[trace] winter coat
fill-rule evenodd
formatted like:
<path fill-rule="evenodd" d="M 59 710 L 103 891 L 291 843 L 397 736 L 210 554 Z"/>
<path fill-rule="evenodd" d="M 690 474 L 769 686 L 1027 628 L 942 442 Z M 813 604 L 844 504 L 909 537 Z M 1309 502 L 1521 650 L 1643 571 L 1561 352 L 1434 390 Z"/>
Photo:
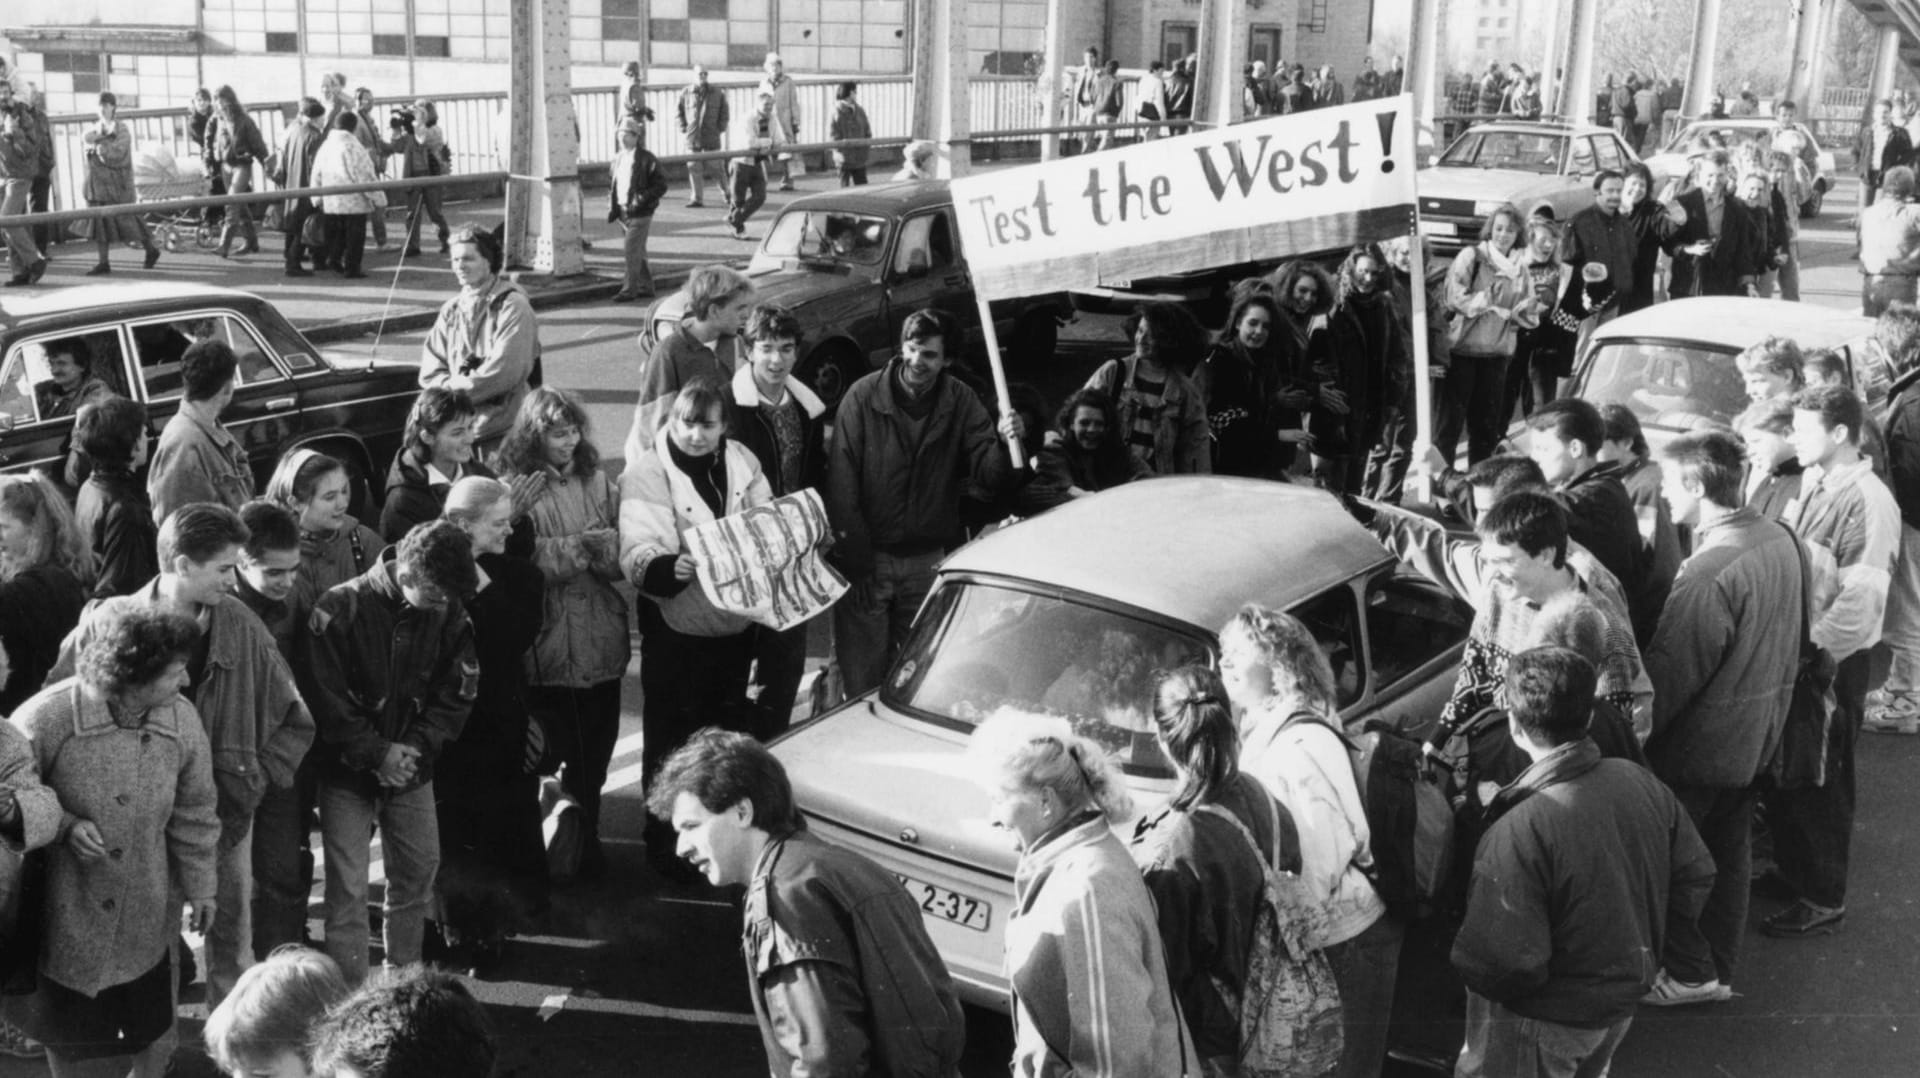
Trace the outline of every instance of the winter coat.
<path fill-rule="evenodd" d="M 1920 366 L 1899 375 L 1889 388 L 1887 402 L 1881 419 L 1887 450 L 1888 485 L 1899 507 L 1904 527 L 1920 529 L 1920 389 L 1916 389 L 1916 383 L 1920 383 Z"/>
<path fill-rule="evenodd" d="M 1254 354 L 1237 337 L 1218 341 L 1195 371 L 1192 382 L 1206 406 L 1212 452 L 1210 469 L 1213 474 L 1276 478 L 1283 470 L 1279 460 L 1283 446 L 1276 435 L 1279 429 L 1272 401 L 1277 361 L 1270 346 Z"/>
<path fill-rule="evenodd" d="M 495 478 L 494 472 L 478 461 L 469 462 L 454 476 L 438 482 L 430 472 L 424 449 L 412 445 L 397 454 L 386 479 L 379 531 L 386 543 L 398 543 L 414 526 L 440 518 L 452 482 L 468 476 Z M 532 526 L 524 517 L 515 523 L 507 542 L 507 554 L 518 557 L 530 557 L 533 549 Z"/>
<path fill-rule="evenodd" d="M 686 136 L 689 152 L 719 150 L 729 124 L 729 109 L 724 92 L 710 85 L 703 90 L 697 83 L 684 89 L 677 104 L 677 115 L 680 131 Z"/>
<path fill-rule="evenodd" d="M 71 679 L 61 679 L 21 707 L 12 718 L 13 727 L 31 741 L 34 762 L 45 785 L 56 793 L 61 811 L 57 832 L 63 839 L 79 819 L 94 822 L 111 856 L 84 862 L 63 842 L 48 847 L 44 926 L 38 969 L 45 978 L 90 997 L 141 977 L 163 959 L 180 929 L 180 896 L 198 903 L 216 898 L 216 799 L 207 739 L 193 705 L 181 697 L 149 710 L 141 727 L 123 729 L 114 722 L 104 696 Z M 33 838 L 42 838 L 42 805 L 27 816 Z"/>
<path fill-rule="evenodd" d="M 1719 235 L 1714 237 L 1703 191 L 1695 189 L 1680 194 L 1677 200 L 1688 215 L 1686 224 L 1676 232 L 1666 247 L 1673 260 L 1669 291 L 1673 299 L 1699 295 L 1744 295 L 1746 286 L 1751 283 L 1765 239 L 1749 209 L 1729 194 L 1722 199 L 1722 223 Z M 1707 238 L 1715 241 L 1707 255 L 1699 257 L 1683 254 L 1682 247 Z"/>
<path fill-rule="evenodd" d="M 785 130 L 794 140 L 798 138 L 801 120 L 797 84 L 791 77 L 783 73 L 777 80 L 770 77 L 762 77 L 756 88 L 756 100 L 761 93 L 771 95 L 774 100 L 774 115 L 779 118 Z"/>
<path fill-rule="evenodd" d="M 1095 492 L 1150 476 L 1149 472 L 1121 445 L 1112 445 L 1113 452 L 1090 453 L 1073 444 L 1071 433 L 1061 432 L 1061 444 L 1044 446 L 1037 455 L 1033 477 L 1015 492 L 1013 508 L 1018 515 L 1031 516 L 1066 503 L 1072 499 L 1072 488 Z"/>
<path fill-rule="evenodd" d="M 1461 319 L 1460 324 L 1469 328 L 1449 349 L 1452 354 L 1465 356 L 1512 357 L 1519 332 L 1529 322 L 1537 323 L 1537 317 L 1524 318 L 1513 315 L 1515 307 L 1531 297 L 1531 285 L 1516 260 L 1513 273 L 1502 273 L 1481 243 L 1461 250 L 1450 265 L 1447 282 L 1447 308 Z M 1494 325 L 1483 330 L 1489 320 Z"/>
<path fill-rule="evenodd" d="M 1642 546 L 1643 577 L 1639 595 L 1629 594 L 1630 607 L 1634 614 L 1637 638 L 1643 645 L 1651 641 L 1652 633 L 1684 556 L 1678 531 L 1671 518 L 1670 508 L 1662 492 L 1662 467 L 1653 459 L 1641 458 L 1635 461 L 1601 464 L 1594 471 L 1619 479 L 1626 491 L 1637 519 Z"/>
<path fill-rule="evenodd" d="M 750 623 L 745 617 L 715 607 L 697 580 L 660 585 L 657 569 L 649 580 L 649 567 L 658 558 L 672 558 L 687 552 L 684 537 L 688 531 L 717 519 L 686 473 L 672 461 L 668 433 L 664 429 L 655 436 L 652 449 L 628 466 L 620 481 L 621 495 L 619 510 L 620 550 L 619 563 L 624 576 L 639 587 L 644 598 L 656 602 L 667 625 L 681 634 L 706 637 L 728 636 L 744 631 Z M 758 461 L 744 448 L 732 442 L 722 442 L 727 489 L 724 516 L 734 516 L 747 509 L 769 503 L 773 495 Z"/>
<path fill-rule="evenodd" d="M 1659 628 L 1645 656 L 1654 691 L 1653 729 L 1645 748 L 1653 770 L 1672 787 L 1746 788 L 1772 761 L 1784 726 L 1800 655 L 1804 599 L 1800 557 L 1786 528 L 1744 507 L 1697 530 L 1695 552 L 1683 563 L 1660 618 Z"/>
<path fill-rule="evenodd" d="M 1803 472 L 1801 494 L 1783 517 L 1809 547 L 1818 547 L 1831 557 L 1839 573 L 1838 592 L 1811 620 L 1811 640 L 1838 661 L 1878 643 L 1882 630 L 1891 572 L 1900 548 L 1900 515 L 1892 494 L 1872 472 L 1871 462 L 1864 459 L 1830 470 L 1816 465 Z"/>
<path fill-rule="evenodd" d="M 873 137 L 869 119 L 863 107 L 853 99 L 843 99 L 836 102 L 829 130 L 829 141 L 865 140 Z M 863 169 L 868 166 L 870 151 L 868 147 L 860 146 L 832 150 L 835 167 L 849 169 Z"/>
<path fill-rule="evenodd" d="M 1657 602 L 1652 610 L 1645 609 L 1651 601 L 1647 583 L 1649 555 L 1640 531 L 1638 515 L 1625 488 L 1611 469 L 1596 466 L 1566 481 L 1554 491 L 1567 510 L 1569 538 L 1595 557 L 1618 580 L 1635 624 L 1650 623 L 1658 614 Z"/>
<path fill-rule="evenodd" d="M 254 481 L 247 455 L 230 431 L 216 421 L 206 421 L 184 407 L 168 420 L 153 450 L 149 464 L 147 487 L 156 525 L 163 524 L 167 516 L 180 506 L 198 502 L 221 504 L 236 511 L 254 496 Z"/>
<path fill-rule="evenodd" d="M 660 337 L 640 369 L 640 388 L 633 422 L 625 443 L 624 458 L 628 465 L 639 459 L 653 442 L 653 437 L 667 425 L 674 400 L 681 388 L 702 376 L 728 385 L 738 369 L 745 368 L 744 351 L 739 338 L 730 334 L 719 337 L 710 345 L 699 342 L 692 333 L 693 318 L 688 316 L 673 330 Z"/>
<path fill-rule="evenodd" d="M 125 122 L 116 120 L 111 130 L 103 133 L 98 123 L 85 127 L 82 138 L 86 148 L 86 178 L 82 194 L 90 206 L 131 204 L 136 201 L 132 160 L 133 152 L 133 137 Z"/>
<path fill-rule="evenodd" d="M 129 594 L 151 581 L 158 574 L 157 529 L 145 490 L 129 472 L 104 470 L 96 466 L 78 495 L 75 510 L 76 524 L 96 557 L 96 580 L 90 596 L 100 599 Z"/>
<path fill-rule="evenodd" d="M 612 176 L 619 177 L 624 168 L 626 177 L 625 200 L 621 200 L 621 184 L 614 182 L 609 183 L 609 212 L 614 215 L 632 219 L 652 217 L 669 189 L 664 168 L 656 156 L 642 146 L 630 151 L 623 149 L 618 153 L 612 166 Z"/>
<path fill-rule="evenodd" d="M 784 148 L 794 143 L 794 138 L 777 110 L 770 115 L 763 115 L 757 108 L 744 114 L 737 122 L 733 137 L 734 149 L 740 153 L 731 159 L 731 164 L 743 167 L 763 167 L 775 157 L 785 158 Z"/>
<path fill-rule="evenodd" d="M 1629 281 L 1630 291 L 1615 283 L 1611 285 L 1614 294 L 1621 297 L 1618 304 L 1621 313 L 1630 313 L 1653 305 L 1658 262 L 1663 247 L 1677 235 L 1683 225 L 1675 220 L 1664 204 L 1647 200 L 1621 212 L 1632 234 L 1632 271 Z"/>
<path fill-rule="evenodd" d="M 1632 310 L 1643 294 L 1647 302 L 1639 306 L 1651 305 L 1653 279 L 1651 273 L 1658 250 L 1654 249 L 1650 258 L 1643 259 L 1641 231 L 1627 212 L 1608 213 L 1596 205 L 1577 211 L 1571 218 L 1561 243 L 1560 259 L 1578 273 L 1591 261 L 1605 265 L 1615 300 L 1602 306 Z M 1643 276 L 1641 269 L 1644 260 L 1648 272 Z"/>
<path fill-rule="evenodd" d="M 13 132 L 0 134 L 0 181 L 34 179 L 39 155 L 39 137 L 32 122 L 16 104 L 15 110 L 16 122 Z"/>
<path fill-rule="evenodd" d="M 319 729 L 322 773 L 371 799 L 384 790 L 371 773 L 381 766 L 391 744 L 407 744 L 419 751 L 411 790 L 430 783 L 440 750 L 462 733 L 478 694 L 480 673 L 469 618 L 458 599 L 436 609 L 414 607 L 406 601 L 397 582 L 393 550 L 389 550 L 363 575 L 331 589 L 316 602 L 307 631 L 299 640 L 303 686 Z"/>
<path fill-rule="evenodd" d="M 310 184 L 316 187 L 342 186 L 377 182 L 378 178 L 372 158 L 354 133 L 336 129 L 329 132 L 314 156 L 310 169 Z M 329 215 L 353 215 L 370 214 L 386 206 L 385 192 L 371 191 L 320 196 L 320 208 Z"/>
<path fill-rule="evenodd" d="M 297 605 L 309 610 L 315 601 L 333 587 L 364 574 L 374 565 L 388 544 L 387 540 L 349 514 L 344 517 L 340 526 L 330 534 L 303 531 L 301 535 L 301 572 L 295 588 Z"/>
<path fill-rule="evenodd" d="M 472 626 L 474 657 L 479 669 L 478 690 L 470 713 L 457 738 L 445 743 L 436 770 L 435 797 L 440 813 L 463 812 L 475 818 L 483 814 L 471 806 L 497 806 L 502 794 L 524 775 L 528 750 L 529 700 L 527 673 L 531 651 L 544 627 L 542 610 L 545 582 L 539 570 L 525 558 L 503 554 L 480 554 L 475 561 L 487 583 L 464 605 Z M 538 816 L 537 801 L 507 811 Z M 476 886 L 471 878 L 455 878 L 452 889 Z M 503 836 L 489 834 L 502 852 L 510 846 Z M 457 866 L 450 874 L 443 859 L 442 878 L 464 876 Z M 463 849 L 455 859 L 472 856 Z"/>
<path fill-rule="evenodd" d="M 1181 1074 L 1191 1049 L 1172 996 L 1152 898 L 1126 850 L 1102 816 L 1092 812 L 1063 826 L 1023 853 L 1015 869 L 1014 907 L 1006 923 L 1006 966 L 1011 987 L 1014 1030 L 1013 1074 L 1022 1078 L 1067 1078 L 1076 1074 L 1106 1078 L 1161 1078 Z"/>
<path fill-rule="evenodd" d="M 1594 743 L 1583 738 L 1541 759 L 1497 795 L 1491 810 L 1498 816 L 1478 847 L 1473 866 L 1467 910 L 1450 957 L 1469 989 L 1527 1019 L 1597 1030 L 1632 1015 L 1658 973 L 1668 922 L 1697 918 L 1715 877 L 1714 861 L 1673 793 L 1647 770 L 1622 760 L 1602 760 Z"/>
<path fill-rule="evenodd" d="M 262 622 L 236 597 L 227 594 L 206 608 L 208 653 L 203 675 L 183 693 L 191 699 L 209 742 L 223 850 L 246 838 L 253 814 L 269 787 L 285 791 L 293 787 L 296 770 L 315 740 L 315 723 L 285 657 Z M 92 606 L 62 644 L 58 660 L 48 675 L 49 681 L 75 675 L 78 658 L 115 610 L 134 604 L 165 606 L 157 579 L 136 592 Z"/>
<path fill-rule="evenodd" d="M 1307 903 L 1307 940 L 1312 947 L 1323 948 L 1355 938 L 1385 915 L 1385 906 L 1367 876 L 1372 863 L 1371 834 L 1347 748 L 1324 721 L 1296 721 L 1293 715 L 1280 711 L 1281 700 L 1273 698 L 1251 710 L 1244 721 L 1240 762 L 1242 771 L 1257 778 L 1288 811 L 1298 830 L 1301 846 L 1300 877 Z"/>
<path fill-rule="evenodd" d="M 1862 179 L 1883 177 L 1886 170 L 1909 163 L 1913 148 L 1907 131 L 1898 125 L 1893 125 L 1887 130 L 1879 157 L 1875 160 L 1873 150 L 1877 124 L 1869 122 L 1860 125 L 1855 136 L 1853 158 L 1861 172 Z"/>
<path fill-rule="evenodd" d="M 587 688 L 620 679 L 627 669 L 630 653 L 628 604 L 613 585 L 622 578 L 616 555 L 595 562 L 581 543 L 584 531 L 603 529 L 617 531 L 621 515 L 620 497 L 612 480 L 597 468 L 589 477 L 550 474 L 544 488 L 528 510 L 535 536 L 533 563 L 544 575 L 544 627 L 526 664 L 531 685 Z M 617 541 L 608 554 L 617 555 Z"/>
<path fill-rule="evenodd" d="M 801 420 L 801 449 L 798 467 L 793 475 L 785 474 L 774 426 L 749 366 L 744 365 L 734 372 L 729 384 L 726 430 L 728 438 L 752 452 L 760 463 L 776 498 L 808 488 L 823 489 L 826 480 L 825 405 L 816 394 L 792 376 L 785 384 L 789 402 L 799 409 Z"/>
<path fill-rule="evenodd" d="M 965 1041 L 964 1016 L 948 972 L 927 933 L 921 910 L 891 873 L 861 854 L 824 842 L 805 830 L 770 841 L 759 857 L 743 903 L 742 948 L 751 996 L 772 1075 L 883 1075 L 892 1078 L 947 1078 L 955 1074 Z"/>
<path fill-rule="evenodd" d="M 283 188 L 302 188 L 311 186 L 312 170 L 315 157 L 325 141 L 325 135 L 305 121 L 290 125 L 285 134 L 276 158 L 276 165 L 272 179 L 275 184 Z M 292 214 L 301 200 L 289 200 L 284 207 L 284 213 Z"/>
<path fill-rule="evenodd" d="M 875 550 L 901 549 L 922 551 L 946 548 L 960 536 L 960 500 L 970 485 L 997 496 L 1013 475 L 1010 459 L 997 434 L 990 414 L 971 389 L 948 373 L 925 392 L 931 396 L 925 418 L 917 421 L 903 404 L 896 358 L 881 370 L 862 377 L 844 395 L 838 407 L 824 496 L 836 539 L 831 556 L 849 576 L 857 580 L 871 575 Z"/>
<path fill-rule="evenodd" d="M 57 662 L 63 638 L 78 623 L 88 595 L 83 582 L 68 569 L 49 563 L 28 568 L 0 581 L 0 645 L 4 645 L 9 667 L 0 696 L 0 714 L 9 714 L 44 685 Z"/>
<path fill-rule="evenodd" d="M 418 382 L 421 388 L 450 387 L 456 374 L 470 381 L 467 390 L 477 410 L 486 417 L 477 437 L 483 442 L 503 436 L 518 411 L 543 350 L 531 301 L 519 285 L 503 277 L 495 277 L 484 294 L 473 294 L 464 289 L 444 303 L 423 345 Z"/>
<path fill-rule="evenodd" d="M 1212 467 L 1212 449 L 1206 401 L 1191 377 L 1162 362 L 1164 382 L 1163 397 L 1154 422 L 1153 445 L 1150 450 L 1130 442 L 1137 414 L 1143 406 L 1143 397 L 1134 391 L 1140 359 L 1136 354 L 1102 364 L 1086 382 L 1085 387 L 1106 393 L 1115 401 L 1119 415 L 1118 426 L 1134 457 L 1155 475 L 1210 474 Z"/>
<path fill-rule="evenodd" d="M 1300 837 L 1291 817 L 1258 780 L 1241 772 L 1212 804 L 1234 816 L 1253 835 L 1259 854 L 1232 823 L 1196 806 L 1181 811 L 1167 807 L 1139 822 L 1129 848 L 1151 896 L 1165 947 L 1168 976 L 1199 1058 L 1238 1057 L 1242 1037 L 1235 1004 L 1244 996 L 1256 918 L 1264 892 L 1265 868 L 1297 878 L 1300 866 Z M 1305 922 L 1307 910 L 1302 906 L 1279 911 Z"/>
<path fill-rule="evenodd" d="M 210 163 L 225 168 L 250 168 L 255 161 L 264 162 L 270 155 L 271 151 L 255 122 L 244 111 L 228 114 L 217 108 L 207 127 L 207 158 Z"/>

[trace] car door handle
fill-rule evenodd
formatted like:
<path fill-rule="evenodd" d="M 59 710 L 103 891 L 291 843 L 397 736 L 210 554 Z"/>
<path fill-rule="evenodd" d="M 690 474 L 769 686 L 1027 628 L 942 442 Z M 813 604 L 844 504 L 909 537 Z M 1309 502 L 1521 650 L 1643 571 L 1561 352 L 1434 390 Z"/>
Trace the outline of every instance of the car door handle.
<path fill-rule="evenodd" d="M 296 397 L 279 397 L 265 400 L 262 404 L 267 411 L 279 411 L 291 409 L 296 405 Z"/>

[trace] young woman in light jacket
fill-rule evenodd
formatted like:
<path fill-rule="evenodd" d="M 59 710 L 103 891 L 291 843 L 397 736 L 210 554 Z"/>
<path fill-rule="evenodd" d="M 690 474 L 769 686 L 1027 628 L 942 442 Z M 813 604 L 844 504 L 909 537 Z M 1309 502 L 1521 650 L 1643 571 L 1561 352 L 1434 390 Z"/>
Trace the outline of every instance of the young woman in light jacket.
<path fill-rule="evenodd" d="M 641 593 L 643 724 L 643 766 L 648 774 L 695 730 L 712 724 L 747 732 L 750 714 L 744 699 L 751 658 L 750 620 L 715 606 L 696 577 L 698 566 L 684 538 L 689 530 L 773 501 L 772 490 L 759 462 L 750 451 L 724 438 L 725 395 L 719 383 L 703 376 L 679 389 L 667 423 L 654 437 L 651 448 L 630 464 L 620 480 L 619 568 Z M 672 832 L 664 822 L 649 818 L 646 837 L 649 861 L 660 871 L 679 873 Z"/>
<path fill-rule="evenodd" d="M 1127 790 L 1099 746 L 1074 734 L 1064 719 L 1003 710 L 974 730 L 969 751 L 979 780 L 990 794 L 989 821 L 1012 835 L 1021 856 L 1015 870 L 1015 899 L 1006 924 L 1006 970 L 1012 986 L 1014 1030 L 1013 1075 L 1017 1078 L 1162 1078 L 1200 1072 L 1170 985 L 1152 897 L 1126 849 L 1111 828 L 1133 813 Z"/>
<path fill-rule="evenodd" d="M 1345 743 L 1333 729 L 1340 727 L 1335 684 L 1327 659 L 1309 630 L 1288 615 L 1249 604 L 1221 630 L 1219 667 L 1227 693 L 1242 718 L 1242 769 L 1260 780 L 1291 814 L 1298 827 L 1302 854 L 1301 879 L 1308 898 L 1321 904 L 1317 916 L 1310 917 L 1308 943 L 1324 952 L 1339 988 L 1345 1025 L 1339 1077 L 1378 1076 L 1385 1058 L 1386 1036 L 1403 927 L 1385 915 L 1385 906 L 1365 874 L 1371 864 L 1370 833 Z"/>
<path fill-rule="evenodd" d="M 1493 454 L 1505 432 L 1506 416 L 1502 414 L 1509 362 L 1513 359 L 1518 330 L 1538 325 L 1540 310 L 1517 251 L 1526 231 L 1526 222 L 1515 207 L 1503 204 L 1487 215 L 1479 232 L 1485 239 L 1457 254 L 1447 279 L 1447 308 L 1454 318 L 1450 332 L 1451 343 L 1440 386 L 1440 407 L 1433 444 L 1451 462 L 1463 428 L 1467 434 L 1470 461 L 1476 463 Z"/>
<path fill-rule="evenodd" d="M 627 604 L 613 585 L 619 578 L 619 497 L 591 439 L 587 417 L 577 397 L 543 386 L 526 395 L 494 463 L 503 476 L 539 475 L 545 477 L 526 512 L 534 531 L 533 563 L 546 575 L 544 627 L 532 653 L 528 677 L 537 701 L 556 724 L 557 747 L 566 765 L 562 784 L 583 808 L 582 874 L 592 878 L 605 869 L 598 838 L 600 795 L 617 740 L 621 707 L 621 682 L 631 656 Z"/>

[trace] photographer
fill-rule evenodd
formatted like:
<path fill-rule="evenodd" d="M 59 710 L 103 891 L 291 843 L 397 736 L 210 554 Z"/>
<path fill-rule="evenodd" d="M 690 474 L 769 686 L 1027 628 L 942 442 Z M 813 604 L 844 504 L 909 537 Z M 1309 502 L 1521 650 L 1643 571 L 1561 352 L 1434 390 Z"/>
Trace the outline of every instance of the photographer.
<path fill-rule="evenodd" d="M 461 291 L 444 304 L 423 346 L 419 382 L 422 388 L 440 387 L 468 392 L 483 418 L 477 439 L 483 448 L 498 444 L 514 417 L 536 371 L 541 350 L 534 313 L 529 298 L 519 286 L 501 275 L 502 255 L 499 243 L 490 232 L 468 225 L 452 235 L 450 260 Z"/>

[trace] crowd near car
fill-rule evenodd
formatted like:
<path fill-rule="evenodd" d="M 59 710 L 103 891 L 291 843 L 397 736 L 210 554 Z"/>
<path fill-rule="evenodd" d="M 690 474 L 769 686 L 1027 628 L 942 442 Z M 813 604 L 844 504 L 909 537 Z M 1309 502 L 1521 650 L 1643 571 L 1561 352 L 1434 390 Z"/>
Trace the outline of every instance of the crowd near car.
<path fill-rule="evenodd" d="M 1718 135 L 1730 143 L 1770 138 L 1779 125 L 1773 118 L 1757 117 L 1741 117 L 1703 118 L 1684 125 L 1662 149 L 1646 157 L 1646 164 L 1658 174 L 1676 175 L 1686 171 L 1690 148 L 1707 135 Z M 1832 187 L 1838 172 L 1833 152 L 1816 144 L 1816 161 L 1812 177 L 1812 195 L 1799 207 L 1802 218 L 1814 218 L 1822 211 L 1825 195 Z"/>

